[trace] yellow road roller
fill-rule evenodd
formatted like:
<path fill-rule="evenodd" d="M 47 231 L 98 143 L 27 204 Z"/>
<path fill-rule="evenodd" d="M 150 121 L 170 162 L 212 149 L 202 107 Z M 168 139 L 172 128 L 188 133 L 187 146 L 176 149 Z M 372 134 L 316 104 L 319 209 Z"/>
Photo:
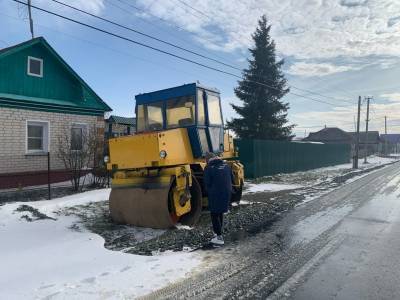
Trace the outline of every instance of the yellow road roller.
<path fill-rule="evenodd" d="M 107 168 L 112 172 L 112 188 L 109 201 L 110 213 L 114 222 L 154 228 L 169 228 L 178 223 L 191 226 L 197 222 L 203 209 L 207 207 L 207 192 L 204 186 L 203 177 L 206 165 L 205 154 L 211 152 L 218 154 L 230 165 L 233 173 L 233 188 L 232 201 L 240 201 L 244 178 L 243 165 L 238 161 L 232 137 L 224 130 L 220 94 L 218 90 L 194 83 L 138 95 L 136 97 L 136 131 L 134 135 L 117 137 L 109 140 L 109 155 L 107 159 Z"/>

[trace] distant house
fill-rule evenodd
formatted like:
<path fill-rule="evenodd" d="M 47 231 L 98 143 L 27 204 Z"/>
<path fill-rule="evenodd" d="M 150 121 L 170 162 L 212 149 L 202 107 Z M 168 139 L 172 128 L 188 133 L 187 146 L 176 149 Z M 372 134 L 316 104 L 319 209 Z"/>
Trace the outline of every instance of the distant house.
<path fill-rule="evenodd" d="M 312 142 L 320 142 L 328 144 L 352 144 L 352 137 L 346 132 L 338 128 L 334 127 L 328 127 L 324 128 L 319 131 L 313 133 L 309 133 L 308 137 L 304 138 L 303 141 Z"/>
<path fill-rule="evenodd" d="M 325 128 L 319 131 L 314 133 L 310 133 L 308 137 L 302 140 L 304 141 L 313 142 L 321 142 L 329 144 L 334 143 L 350 144 L 352 147 L 352 152 L 354 153 L 355 146 L 356 142 L 356 132 L 346 132 L 338 128 Z M 381 148 L 381 141 L 378 131 L 369 131 L 367 136 L 365 132 L 359 132 L 359 153 L 360 157 L 364 156 L 367 150 L 368 155 L 380 152 Z"/>
<path fill-rule="evenodd" d="M 382 145 L 382 151 L 385 153 L 399 153 L 400 151 L 400 134 L 381 134 L 380 137 Z"/>
<path fill-rule="evenodd" d="M 130 135 L 136 132 L 136 120 L 135 118 L 131 118 L 123 117 L 112 115 L 107 119 L 105 120 L 106 124 L 105 129 L 105 134 L 106 138 L 117 137 L 119 136 Z"/>
<path fill-rule="evenodd" d="M 104 140 L 104 113 L 112 110 L 41 36 L 14 46 L 0 50 L 0 188 L 42 184 L 47 181 L 47 153 L 50 152 L 51 176 L 53 181 L 65 180 L 67 175 L 63 163 L 56 156 L 58 138 L 66 132 L 75 140 L 74 144 L 78 149 L 82 136 L 89 127 L 95 128 L 98 139 Z"/>
<path fill-rule="evenodd" d="M 359 135 L 359 151 L 360 156 L 364 156 L 366 150 L 368 155 L 369 155 L 380 152 L 381 142 L 380 136 L 378 131 L 369 131 L 367 135 L 366 132 L 360 132 Z M 356 132 L 349 132 L 353 140 L 354 145 L 356 141 Z"/>

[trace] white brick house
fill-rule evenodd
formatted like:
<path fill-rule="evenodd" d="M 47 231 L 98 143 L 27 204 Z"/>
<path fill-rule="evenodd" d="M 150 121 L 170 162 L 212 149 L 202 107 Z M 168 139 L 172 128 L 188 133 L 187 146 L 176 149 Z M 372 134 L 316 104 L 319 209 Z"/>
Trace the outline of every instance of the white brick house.
<path fill-rule="evenodd" d="M 51 173 L 53 182 L 65 180 L 67 175 L 63 163 L 57 157 L 58 137 L 68 132 L 74 139 L 74 145 L 79 146 L 83 131 L 89 128 L 96 128 L 98 138 L 104 138 L 104 113 L 112 109 L 89 87 L 49 45 L 43 38 L 37 38 L 9 48 L 0 50 L 0 188 L 6 188 L 47 183 L 47 153 L 50 152 Z"/>

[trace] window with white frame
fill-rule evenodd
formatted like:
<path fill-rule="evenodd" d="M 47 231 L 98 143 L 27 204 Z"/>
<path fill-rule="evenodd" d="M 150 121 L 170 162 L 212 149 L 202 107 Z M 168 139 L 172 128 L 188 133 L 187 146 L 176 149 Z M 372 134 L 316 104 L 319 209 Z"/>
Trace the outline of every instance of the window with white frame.
<path fill-rule="evenodd" d="M 84 124 L 73 124 L 71 128 L 71 150 L 79 151 L 83 149 L 85 136 L 86 136 L 86 125 Z"/>
<path fill-rule="evenodd" d="M 29 56 L 28 55 L 27 70 L 27 74 L 31 76 L 42 77 L 43 77 L 43 60 L 41 59 Z"/>
<path fill-rule="evenodd" d="M 28 153 L 47 152 L 49 151 L 49 123 L 42 121 L 27 121 L 27 150 Z"/>

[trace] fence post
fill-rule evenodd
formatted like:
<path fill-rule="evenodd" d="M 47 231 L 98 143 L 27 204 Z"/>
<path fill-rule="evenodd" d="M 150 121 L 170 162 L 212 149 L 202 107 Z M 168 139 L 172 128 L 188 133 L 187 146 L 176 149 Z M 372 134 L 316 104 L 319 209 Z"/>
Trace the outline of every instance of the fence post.
<path fill-rule="evenodd" d="M 48 189 L 48 199 L 51 200 L 51 193 L 50 176 L 50 153 L 48 150 L 47 157 L 47 173 Z"/>

